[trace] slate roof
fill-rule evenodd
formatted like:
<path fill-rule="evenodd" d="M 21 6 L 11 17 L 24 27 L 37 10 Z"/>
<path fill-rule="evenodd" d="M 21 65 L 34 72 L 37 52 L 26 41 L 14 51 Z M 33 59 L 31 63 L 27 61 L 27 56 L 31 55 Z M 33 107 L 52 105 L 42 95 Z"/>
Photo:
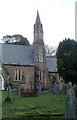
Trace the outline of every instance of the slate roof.
<path fill-rule="evenodd" d="M 47 57 L 46 60 L 47 61 L 46 65 L 48 69 L 48 72 L 57 72 L 57 59 L 54 57 Z"/>
<path fill-rule="evenodd" d="M 17 65 L 24 65 L 27 66 L 25 65 L 31 66 L 35 66 L 33 56 L 33 47 L 32 46 L 28 46 L 16 45 L 2 44 L 0 44 L 0 59 L 2 59 L 2 63 L 4 64 Z M 46 60 L 46 65 L 48 69 L 48 72 L 57 72 L 57 59 L 54 57 L 47 57 Z"/>
<path fill-rule="evenodd" d="M 4 64 L 19 65 L 27 65 L 34 66 L 33 58 L 33 54 L 32 53 L 33 47 L 32 46 L 28 46 L 16 45 L 2 44 L 0 44 L 0 52 L 2 48 L 2 63 Z M 0 54 L 1 56 L 1 51 Z"/>

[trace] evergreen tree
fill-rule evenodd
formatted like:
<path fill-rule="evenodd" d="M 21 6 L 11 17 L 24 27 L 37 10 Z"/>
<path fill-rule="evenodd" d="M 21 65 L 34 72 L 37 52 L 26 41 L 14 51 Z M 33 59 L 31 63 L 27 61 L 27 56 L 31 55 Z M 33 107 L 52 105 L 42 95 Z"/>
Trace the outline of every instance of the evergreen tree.
<path fill-rule="evenodd" d="M 57 63 L 58 71 L 60 75 L 60 77 L 61 75 L 67 84 L 69 81 L 73 83 L 73 84 L 76 83 L 77 83 L 77 42 L 76 42 L 73 40 L 68 39 L 70 38 L 66 39 L 66 37 L 64 41 L 63 39 L 63 41 L 59 43 L 58 49 L 56 54 L 57 58 Z"/>

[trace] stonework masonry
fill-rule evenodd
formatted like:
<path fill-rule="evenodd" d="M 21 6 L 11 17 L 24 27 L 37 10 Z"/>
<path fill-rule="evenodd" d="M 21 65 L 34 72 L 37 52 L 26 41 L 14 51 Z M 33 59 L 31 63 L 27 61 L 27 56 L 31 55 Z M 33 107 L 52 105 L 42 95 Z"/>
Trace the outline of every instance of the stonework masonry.
<path fill-rule="evenodd" d="M 1 55 L 2 57 L 0 62 L 2 63 L 2 75 L 4 79 L 4 87 L 8 78 L 9 75 L 11 83 L 12 84 L 12 88 L 19 89 L 20 87 L 24 87 L 26 82 L 27 76 L 28 74 L 30 83 L 31 86 L 31 89 L 37 89 L 39 93 L 40 92 L 43 90 L 51 89 L 50 88 L 51 83 L 53 83 L 54 79 L 54 77 L 57 82 L 59 79 L 59 74 L 57 72 L 57 61 L 56 57 L 47 57 L 46 55 L 45 46 L 43 38 L 43 26 L 40 19 L 39 13 L 37 10 L 36 22 L 35 20 L 34 29 L 34 36 L 33 45 L 27 46 L 16 45 L 4 44 L 0 44 L 0 48 L 2 51 Z"/>

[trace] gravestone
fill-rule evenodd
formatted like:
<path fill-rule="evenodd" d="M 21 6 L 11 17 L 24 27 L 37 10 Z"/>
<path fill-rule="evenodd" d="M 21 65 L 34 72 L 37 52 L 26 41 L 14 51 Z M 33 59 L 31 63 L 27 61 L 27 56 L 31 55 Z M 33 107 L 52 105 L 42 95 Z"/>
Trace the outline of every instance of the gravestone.
<path fill-rule="evenodd" d="M 2 76 L 0 74 L 0 90 L 4 90 L 4 80 Z"/>
<path fill-rule="evenodd" d="M 0 76 L 0 90 L 2 90 L 2 78 Z"/>
<path fill-rule="evenodd" d="M 42 89 L 42 84 L 43 83 L 39 82 L 38 91 L 38 93 L 41 93 Z"/>
<path fill-rule="evenodd" d="M 59 84 L 56 82 L 55 82 L 52 89 L 52 93 L 59 93 Z"/>
<path fill-rule="evenodd" d="M 30 80 L 29 79 L 29 75 L 26 76 L 25 86 L 25 90 L 29 90 L 27 91 L 31 90 Z"/>
<path fill-rule="evenodd" d="M 75 118 L 76 116 L 76 101 L 74 89 L 71 82 L 69 82 L 67 86 L 66 99 L 66 109 L 65 118 Z"/>
<path fill-rule="evenodd" d="M 65 83 L 62 81 L 60 81 L 59 84 L 59 92 L 61 93 L 65 93 Z"/>
<path fill-rule="evenodd" d="M 74 88 L 76 100 L 76 119 L 77 117 L 77 85 L 75 83 L 73 87 Z"/>

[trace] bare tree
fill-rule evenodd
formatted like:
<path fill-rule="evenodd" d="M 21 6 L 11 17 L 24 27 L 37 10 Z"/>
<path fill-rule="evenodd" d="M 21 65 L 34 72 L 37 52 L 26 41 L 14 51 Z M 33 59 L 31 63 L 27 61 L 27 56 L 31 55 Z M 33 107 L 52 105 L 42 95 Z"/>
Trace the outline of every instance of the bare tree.
<path fill-rule="evenodd" d="M 46 52 L 46 56 L 52 56 L 56 54 L 57 48 L 57 47 L 50 46 L 46 45 L 45 48 Z"/>

